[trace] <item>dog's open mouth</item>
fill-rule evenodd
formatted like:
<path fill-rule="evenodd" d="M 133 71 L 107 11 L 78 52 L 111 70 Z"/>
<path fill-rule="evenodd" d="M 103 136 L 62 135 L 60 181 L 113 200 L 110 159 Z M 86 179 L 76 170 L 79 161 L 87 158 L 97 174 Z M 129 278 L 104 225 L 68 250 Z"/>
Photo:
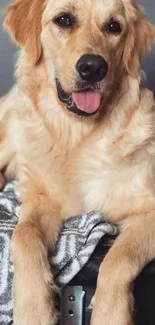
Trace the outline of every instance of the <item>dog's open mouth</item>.
<path fill-rule="evenodd" d="M 66 104 L 68 110 L 80 116 L 90 116 L 96 114 L 100 106 L 102 97 L 100 93 L 96 90 L 88 89 L 77 91 L 70 93 L 65 92 L 62 87 L 58 80 L 56 80 L 57 91 L 58 93 L 58 97 L 60 101 Z"/>

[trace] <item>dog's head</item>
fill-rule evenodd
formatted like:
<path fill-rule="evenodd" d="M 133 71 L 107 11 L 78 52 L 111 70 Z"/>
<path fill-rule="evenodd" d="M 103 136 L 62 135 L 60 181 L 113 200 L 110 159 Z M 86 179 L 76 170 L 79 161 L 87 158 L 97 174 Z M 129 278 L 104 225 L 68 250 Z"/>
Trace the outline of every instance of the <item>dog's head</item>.
<path fill-rule="evenodd" d="M 147 51 L 155 35 L 155 29 L 147 20 L 144 16 L 142 9 L 131 0 L 45 0 L 18 0 L 8 8 L 5 24 L 9 29 L 13 37 L 25 50 L 29 59 L 34 65 L 39 64 L 44 60 L 50 81 L 55 83 L 59 100 L 64 103 L 67 108 L 79 115 L 89 116 L 96 113 L 100 108 L 102 99 L 107 98 L 114 85 L 120 82 L 122 75 L 128 74 L 135 78 L 139 75 L 140 67 L 140 59 Z"/>

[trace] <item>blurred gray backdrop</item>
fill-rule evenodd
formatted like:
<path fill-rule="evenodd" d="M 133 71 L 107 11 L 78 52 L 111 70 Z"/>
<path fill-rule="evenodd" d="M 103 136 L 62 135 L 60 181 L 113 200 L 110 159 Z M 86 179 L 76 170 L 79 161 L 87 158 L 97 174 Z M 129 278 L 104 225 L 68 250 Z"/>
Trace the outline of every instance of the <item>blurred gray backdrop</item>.
<path fill-rule="evenodd" d="M 8 91 L 12 85 L 14 81 L 14 67 L 16 60 L 16 53 L 17 49 L 10 39 L 10 38 L 6 31 L 4 31 L 2 27 L 4 7 L 11 1 L 9 0 L 0 0 L 0 96 Z M 147 75 L 147 81 L 148 87 L 153 89 L 153 90 L 155 94 L 155 45 L 154 45 L 148 55 L 143 61 L 143 67 Z M 155 0 L 139 0 L 138 2 L 145 7 L 146 13 L 151 22 L 155 24 Z"/>

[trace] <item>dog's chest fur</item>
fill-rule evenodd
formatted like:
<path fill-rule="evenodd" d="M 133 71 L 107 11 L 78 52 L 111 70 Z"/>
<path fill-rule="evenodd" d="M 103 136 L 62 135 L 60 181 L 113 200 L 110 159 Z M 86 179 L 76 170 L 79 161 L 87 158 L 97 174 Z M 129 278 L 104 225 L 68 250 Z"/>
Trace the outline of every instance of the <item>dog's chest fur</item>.
<path fill-rule="evenodd" d="M 147 141 L 150 137 L 152 117 L 148 113 L 143 121 L 141 116 L 138 117 L 139 124 L 132 123 L 127 129 L 119 132 L 110 126 L 104 127 L 100 127 L 95 130 L 88 127 L 84 128 L 80 123 L 74 123 L 70 116 L 64 115 L 59 121 L 56 116 L 51 125 L 46 126 L 42 118 L 40 118 L 37 112 L 30 110 L 25 106 L 26 111 L 24 114 L 17 109 L 10 115 L 10 123 L 8 123 L 8 137 L 9 149 L 13 154 L 11 162 L 8 166 L 7 171 L 8 176 L 13 174 L 15 168 L 18 175 L 20 172 L 20 179 L 24 178 L 23 165 L 32 170 L 37 179 L 41 179 L 47 189 L 52 192 L 52 188 L 56 188 L 59 195 L 64 197 L 63 212 L 63 217 L 75 214 L 86 212 L 90 210 L 97 210 L 105 214 L 106 217 L 114 221 L 123 218 L 129 213 L 141 213 L 141 209 L 148 208 L 154 206 L 154 185 L 151 179 L 154 166 L 154 152 L 151 153 L 155 145 L 151 143 L 148 145 Z"/>

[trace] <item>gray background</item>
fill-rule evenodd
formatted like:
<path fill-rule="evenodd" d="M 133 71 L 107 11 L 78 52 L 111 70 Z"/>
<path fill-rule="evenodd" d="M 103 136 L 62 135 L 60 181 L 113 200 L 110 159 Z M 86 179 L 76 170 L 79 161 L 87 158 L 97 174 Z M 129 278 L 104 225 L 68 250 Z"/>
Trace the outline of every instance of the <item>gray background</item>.
<path fill-rule="evenodd" d="M 0 56 L 0 96 L 9 90 L 12 85 L 14 81 L 14 74 L 13 74 L 15 62 L 16 62 L 16 54 L 15 54 L 17 49 L 15 45 L 11 42 L 10 38 L 6 31 L 3 31 L 2 25 L 3 21 L 3 15 L 4 7 L 11 1 L 7 0 L 0 0 Z M 143 67 L 147 75 L 147 79 L 148 87 L 153 89 L 153 90 L 155 94 L 155 44 L 147 56 L 143 61 Z M 155 0 L 139 0 L 138 2 L 145 7 L 146 13 L 151 22 L 155 24 Z"/>

